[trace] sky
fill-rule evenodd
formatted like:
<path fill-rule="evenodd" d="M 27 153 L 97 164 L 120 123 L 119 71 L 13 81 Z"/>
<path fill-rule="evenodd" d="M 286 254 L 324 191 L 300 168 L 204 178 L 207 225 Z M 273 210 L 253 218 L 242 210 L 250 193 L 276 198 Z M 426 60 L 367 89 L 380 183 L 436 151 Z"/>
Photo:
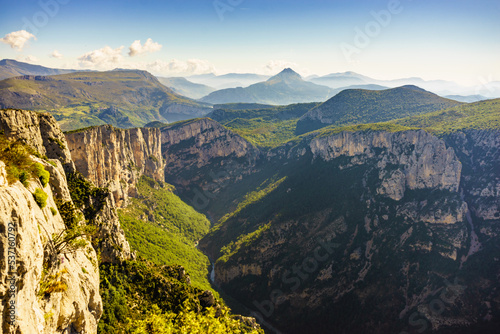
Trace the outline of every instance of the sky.
<path fill-rule="evenodd" d="M 116 68 L 140 68 L 162 76 L 185 76 L 212 72 L 217 74 L 234 73 L 274 74 L 288 66 L 304 76 L 352 71 L 378 79 L 389 79 L 419 77 L 429 80 L 441 79 L 471 85 L 492 81 L 500 81 L 500 1 L 482 0 L 303 0 L 135 0 L 37 0 L 0 0 L 0 59 L 7 58 L 55 68 L 108 70 Z"/>

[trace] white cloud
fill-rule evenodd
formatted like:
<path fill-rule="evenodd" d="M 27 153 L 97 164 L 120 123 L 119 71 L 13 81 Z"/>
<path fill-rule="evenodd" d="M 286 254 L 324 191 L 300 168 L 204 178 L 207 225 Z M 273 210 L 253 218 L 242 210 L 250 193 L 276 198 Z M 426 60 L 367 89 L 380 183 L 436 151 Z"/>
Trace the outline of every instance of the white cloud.
<path fill-rule="evenodd" d="M 123 57 L 121 53 L 124 47 L 122 46 L 115 49 L 108 46 L 103 47 L 103 48 L 86 53 L 78 58 L 80 65 L 84 67 L 96 67 L 105 68 L 114 67 L 122 61 Z"/>
<path fill-rule="evenodd" d="M 11 46 L 11 48 L 16 49 L 20 51 L 24 48 L 25 44 L 31 39 L 37 40 L 36 39 L 35 35 L 34 35 L 30 33 L 25 30 L 21 30 L 19 31 L 11 32 L 0 39 L 0 42 L 2 42 Z"/>
<path fill-rule="evenodd" d="M 184 75 L 182 76 L 197 74 L 202 74 L 215 72 L 215 68 L 214 65 L 205 60 L 196 59 L 192 59 L 185 61 L 174 59 L 172 61 L 168 62 L 160 60 L 147 64 L 146 67 L 147 70 L 158 74 L 165 75 Z"/>
<path fill-rule="evenodd" d="M 50 57 L 59 59 L 63 58 L 63 56 L 58 50 L 54 50 Z"/>
<path fill-rule="evenodd" d="M 156 42 L 155 42 L 150 38 L 148 38 L 144 44 L 145 45 L 141 45 L 141 41 L 139 40 L 135 40 L 129 48 L 129 56 L 134 57 L 132 56 L 140 55 L 146 53 L 152 53 L 160 50 L 163 46 Z"/>
<path fill-rule="evenodd" d="M 16 60 L 23 62 L 33 63 L 38 62 L 38 58 L 34 56 L 30 55 L 26 56 L 20 55 L 16 57 Z"/>

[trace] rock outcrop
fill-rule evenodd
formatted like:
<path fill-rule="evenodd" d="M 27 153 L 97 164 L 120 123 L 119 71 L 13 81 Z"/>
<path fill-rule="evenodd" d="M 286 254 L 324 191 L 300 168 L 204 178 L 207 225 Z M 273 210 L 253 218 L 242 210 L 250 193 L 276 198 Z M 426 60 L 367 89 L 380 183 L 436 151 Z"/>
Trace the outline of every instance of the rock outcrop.
<path fill-rule="evenodd" d="M 420 130 L 390 133 L 386 132 L 343 132 L 337 135 L 313 139 L 309 146 L 314 157 L 329 161 L 341 156 L 356 157 L 349 162 L 353 164 L 362 164 L 373 158 L 377 159 L 377 166 L 380 170 L 380 177 L 382 184 L 378 190 L 379 194 L 384 194 L 395 200 L 401 199 L 406 188 L 411 189 L 446 189 L 457 193 L 460 183 L 460 179 L 462 166 L 453 149 L 446 146 L 444 141 L 424 131 Z"/>
<path fill-rule="evenodd" d="M 203 118 L 189 121 L 181 122 L 161 128 L 162 153 L 166 164 L 165 171 L 165 180 L 175 186 L 183 198 L 190 204 L 199 210 L 205 209 L 212 198 L 225 187 L 240 180 L 245 176 L 250 175 L 257 170 L 256 165 L 261 157 L 260 150 L 237 134 L 225 128 L 219 123 L 208 118 Z"/>
<path fill-rule="evenodd" d="M 3 237 L 0 243 L 1 259 L 0 289 L 2 325 L 3 333 L 95 333 L 103 308 L 99 291 L 99 262 L 96 251 L 100 253 L 102 262 L 119 262 L 133 257 L 117 216 L 114 197 L 101 190 L 98 195 L 88 195 L 89 199 L 79 198 L 88 202 L 94 211 L 90 220 L 98 229 L 93 241 L 83 233 L 77 240 L 78 248 L 67 248 L 65 243 L 58 243 L 57 236 L 66 236 L 69 230 L 87 223 L 79 209 L 72 211 L 75 205 L 70 194 L 69 179 L 76 180 L 81 177 L 77 172 L 65 137 L 52 116 L 28 111 L 8 109 L 0 111 L 0 135 L 10 140 L 23 143 L 31 154 L 31 161 L 42 165 L 50 176 L 47 184 L 42 185 L 41 180 L 33 178 L 20 182 L 8 183 L 5 161 L 0 162 L 0 231 Z M 42 190 L 47 196 L 46 205 L 39 204 L 34 192 Z M 10 305 L 16 309 L 15 323 L 10 324 Z M 72 187 L 95 187 L 90 183 L 73 183 Z M 155 163 L 144 163 L 144 170 L 155 170 Z M 8 242 L 10 233 L 16 233 L 15 243 Z M 9 293 L 10 289 L 17 292 L 16 297 Z M 16 264 L 11 264 L 14 255 Z M 83 188 L 77 190 L 80 195 Z"/>
<path fill-rule="evenodd" d="M 115 203 L 119 207 L 128 205 L 128 196 L 136 196 L 136 184 L 141 176 L 145 175 L 159 181 L 164 181 L 163 170 L 164 166 L 161 151 L 161 135 L 159 129 L 153 128 L 120 129 L 107 125 L 94 127 L 78 131 L 66 133 L 66 137 L 71 154 L 77 170 L 99 187 L 107 187 L 113 195 Z"/>
<path fill-rule="evenodd" d="M 30 179 L 27 188 L 18 181 L 9 185 L 6 179 L 5 163 L 0 162 L 0 228 L 2 241 L 0 243 L 0 297 L 2 301 L 0 308 L 3 333 L 39 333 L 43 334 L 62 333 L 97 333 L 97 325 L 103 308 L 99 291 L 99 273 L 97 256 L 89 240 L 77 250 L 69 252 L 54 250 L 53 236 L 64 232 L 66 225 L 56 208 L 55 199 L 71 201 L 62 164 L 59 160 L 51 159 L 47 161 L 33 157 L 35 161 L 43 165 L 51 174 L 49 183 L 44 187 L 38 179 Z M 34 198 L 35 189 L 42 189 L 48 195 L 46 207 L 41 208 Z M 36 119 L 36 115 L 23 115 L 29 119 Z M 15 311 L 16 317 L 10 318 L 11 310 Z"/>
<path fill-rule="evenodd" d="M 74 172 L 74 166 L 68 146 L 65 144 L 66 140 L 56 120 L 48 114 L 29 112 L 13 109 L 4 109 L 0 111 L 0 133 L 3 133 L 8 139 L 19 140 L 31 147 L 40 154 L 46 156 L 50 159 L 56 159 L 60 160 L 67 171 Z"/>
<path fill-rule="evenodd" d="M 441 139 L 424 131 L 382 132 L 378 131 L 340 132 L 324 137 L 309 136 L 269 151 L 265 158 L 269 171 L 261 170 L 262 178 L 252 175 L 263 193 L 266 178 L 286 179 L 262 198 L 227 215 L 219 226 L 200 242 L 200 248 L 218 260 L 215 266 L 215 281 L 228 293 L 284 332 L 299 333 L 307 331 L 328 332 L 337 329 L 353 332 L 405 330 L 411 333 L 415 310 L 426 314 L 434 330 L 477 323 L 478 312 L 461 291 L 455 297 L 457 305 L 464 305 L 463 310 L 442 314 L 438 317 L 423 309 L 436 298 L 436 291 L 447 291 L 448 282 L 471 275 L 468 268 L 483 261 L 470 255 L 481 251 L 481 239 L 490 246 L 500 234 L 494 224 L 481 223 L 481 232 L 470 220 L 471 213 L 483 219 L 498 217 L 495 168 L 498 164 L 498 136 L 485 132 Z M 472 284 L 471 291 L 488 290 L 480 294 L 491 304 L 497 295 L 494 283 Z M 343 311 L 355 305 L 364 319 L 343 324 Z M 464 283 L 455 283 L 456 289 L 465 289 Z M 459 152 L 457 143 L 462 143 L 464 153 Z M 473 164 L 464 162 L 465 157 L 475 160 Z M 484 275 L 488 283 L 495 276 Z M 481 176 L 474 178 L 478 170 Z"/>
<path fill-rule="evenodd" d="M 470 130 L 465 132 L 454 133 L 445 137 L 447 144 L 454 148 L 460 160 L 464 165 L 464 169 L 462 175 L 462 181 L 464 197 L 475 216 L 486 221 L 496 220 L 500 220 L 500 132 L 496 130 L 482 131 L 474 130 Z"/>

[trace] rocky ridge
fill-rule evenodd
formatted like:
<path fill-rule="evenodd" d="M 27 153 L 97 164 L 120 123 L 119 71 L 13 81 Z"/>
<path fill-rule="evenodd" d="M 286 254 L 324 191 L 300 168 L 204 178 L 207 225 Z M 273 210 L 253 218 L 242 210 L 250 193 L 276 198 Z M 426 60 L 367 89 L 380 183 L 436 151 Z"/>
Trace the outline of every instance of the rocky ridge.
<path fill-rule="evenodd" d="M 136 184 L 142 175 L 146 175 L 158 181 L 164 181 L 164 165 L 161 153 L 161 135 L 159 129 L 151 128 L 120 129 L 107 125 L 66 133 L 66 137 L 71 154 L 75 163 L 76 169 L 98 186 L 108 188 L 113 195 L 117 207 L 128 206 L 128 196 L 136 196 Z"/>
<path fill-rule="evenodd" d="M 8 109 L 0 111 L 0 133 L 10 140 L 19 141 L 32 148 L 37 155 L 30 158 L 40 164 L 50 173 L 49 183 L 45 186 L 37 179 L 30 179 L 26 186 L 18 182 L 8 184 L 4 162 L 0 162 L 0 214 L 1 230 L 6 239 L 10 224 L 14 224 L 17 235 L 15 253 L 16 258 L 17 316 L 15 324 L 10 326 L 7 320 L 9 313 L 7 307 L 10 296 L 6 288 L 9 274 L 7 258 L 9 242 L 2 242 L 1 275 L 2 286 L 1 299 L 2 328 L 4 333 L 95 333 L 103 308 L 99 291 L 99 274 L 97 254 L 90 241 L 75 250 L 67 251 L 62 248 L 55 247 L 54 235 L 64 235 L 69 229 L 68 222 L 63 219 L 63 213 L 57 209 L 62 202 L 64 207 L 71 207 L 75 205 L 70 195 L 68 177 L 78 176 L 65 137 L 53 116 L 28 111 Z M 103 262 L 119 262 L 131 257 L 130 248 L 119 223 L 114 205 L 114 199 L 110 196 L 98 199 L 91 196 L 88 200 L 94 204 L 99 204 L 100 210 L 91 218 L 97 229 L 97 240 L 102 240 L 96 245 Z M 34 198 L 35 189 L 42 189 L 47 195 L 47 205 L 41 208 Z M 77 225 L 86 225 L 81 212 L 76 210 Z"/>
<path fill-rule="evenodd" d="M 299 142 L 292 142 L 268 152 L 265 159 L 287 179 L 262 200 L 232 215 L 200 242 L 200 247 L 216 258 L 222 255 L 215 265 L 215 280 L 222 288 L 285 332 L 297 333 L 312 329 L 303 324 L 316 324 L 313 329 L 321 332 L 343 327 L 339 323 L 346 320 L 336 317 L 332 324 L 324 319 L 353 305 L 360 305 L 366 320 L 346 322 L 353 332 L 376 328 L 380 332 L 397 328 L 410 331 L 415 308 L 425 315 L 434 330 L 476 323 L 474 305 L 461 293 L 456 295 L 457 303 L 464 306 L 463 312 L 438 316 L 428 312 L 424 306 L 433 299 L 431 291 L 441 291 L 443 277 L 449 280 L 460 278 L 462 283 L 454 286 L 463 290 L 467 281 L 470 293 L 480 294 L 491 304 L 495 299 L 494 284 L 476 284 L 466 280 L 468 267 L 477 265 L 478 261 L 490 261 L 490 253 L 471 258 L 486 245 L 491 248 L 498 233 L 498 192 L 498 132 L 481 131 L 455 134 L 442 140 L 422 130 L 397 132 L 344 132 L 323 137 L 306 136 Z M 373 309 L 371 299 L 391 306 Z M 392 319 L 383 324 L 390 327 L 379 327 L 371 320 Z M 226 249 L 221 255 L 219 247 L 227 245 Z M 239 230 L 237 236 L 227 237 Z M 420 281 L 428 276 L 428 283 Z M 391 310 L 400 310 L 392 315 Z"/>
<path fill-rule="evenodd" d="M 256 171 L 256 165 L 261 157 L 260 150 L 240 136 L 225 128 L 219 123 L 208 118 L 204 118 L 185 122 L 181 122 L 161 128 L 162 155 L 165 161 L 165 180 L 174 185 L 187 197 L 192 198 L 197 195 L 191 191 L 196 188 L 203 192 L 218 193 L 222 187 L 241 179 L 245 175 L 249 175 Z"/>
<path fill-rule="evenodd" d="M 0 116 L 0 129 L 12 140 L 18 139 L 37 150 L 39 154 L 47 155 L 54 158 L 43 159 L 32 156 L 32 160 L 42 165 L 50 174 L 49 183 L 44 186 L 39 179 L 30 179 L 27 187 L 18 181 L 11 184 L 7 182 L 5 163 L 0 161 L 0 219 L 2 235 L 1 250 L 1 295 L 2 333 L 74 333 L 78 332 L 93 333 L 97 332 L 97 324 L 102 313 L 102 304 L 99 292 L 99 275 L 97 254 L 88 240 L 85 246 L 73 252 L 54 252 L 52 245 L 53 235 L 61 233 L 67 228 L 57 208 L 55 201 L 72 202 L 66 179 L 66 175 L 62 163 L 70 170 L 73 166 L 65 140 L 55 121 L 52 117 L 24 111 L 2 110 Z M 13 279 L 17 292 L 15 306 L 17 314 L 15 323 L 11 326 L 8 321 L 10 313 L 7 307 L 13 299 L 6 288 L 10 286 L 8 279 Z M 42 208 L 37 203 L 33 195 L 36 189 L 42 189 L 47 195 L 47 205 Z M 16 234 L 15 245 L 7 242 L 9 234 Z M 15 269 L 9 266 L 13 251 L 15 255 Z M 60 141 L 61 145 L 56 141 L 47 138 L 54 138 Z"/>
<path fill-rule="evenodd" d="M 309 145 L 311 151 L 314 157 L 329 161 L 342 156 L 352 157 L 350 164 L 362 164 L 373 158 L 378 159 L 377 166 L 380 170 L 379 176 L 382 181 L 381 187 L 376 191 L 380 194 L 384 194 L 395 200 L 400 200 L 404 195 L 405 189 L 444 189 L 455 192 L 459 190 L 462 165 L 456 156 L 452 147 L 446 147 L 445 142 L 422 130 L 390 133 L 384 132 L 361 133 L 357 132 L 343 132 L 337 135 L 313 139 Z M 386 171 L 390 165 L 399 167 L 388 172 Z"/>

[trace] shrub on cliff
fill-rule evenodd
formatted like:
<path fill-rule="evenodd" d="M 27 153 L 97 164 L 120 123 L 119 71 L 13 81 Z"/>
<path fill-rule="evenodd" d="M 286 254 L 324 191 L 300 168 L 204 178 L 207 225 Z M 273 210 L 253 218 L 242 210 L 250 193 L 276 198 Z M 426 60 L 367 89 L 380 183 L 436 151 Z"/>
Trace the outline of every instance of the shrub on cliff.
<path fill-rule="evenodd" d="M 39 177 L 43 187 L 44 187 L 48 184 L 50 176 L 50 172 L 46 171 L 43 165 L 39 163 L 35 163 L 33 166 L 33 169 L 36 176 Z"/>
<path fill-rule="evenodd" d="M 48 196 L 42 189 L 38 188 L 37 188 L 33 194 L 35 201 L 39 206 L 39 207 L 43 209 L 46 205 L 47 200 Z"/>
<path fill-rule="evenodd" d="M 30 177 L 39 177 L 43 187 L 47 186 L 50 176 L 50 172 L 46 171 L 43 165 L 39 163 L 36 163 L 32 160 L 31 155 L 46 159 L 32 149 L 26 145 L 18 141 L 13 141 L 8 139 L 3 135 L 0 134 L 0 159 L 6 164 L 7 178 L 10 184 L 18 180 L 25 186 L 28 186 Z"/>

